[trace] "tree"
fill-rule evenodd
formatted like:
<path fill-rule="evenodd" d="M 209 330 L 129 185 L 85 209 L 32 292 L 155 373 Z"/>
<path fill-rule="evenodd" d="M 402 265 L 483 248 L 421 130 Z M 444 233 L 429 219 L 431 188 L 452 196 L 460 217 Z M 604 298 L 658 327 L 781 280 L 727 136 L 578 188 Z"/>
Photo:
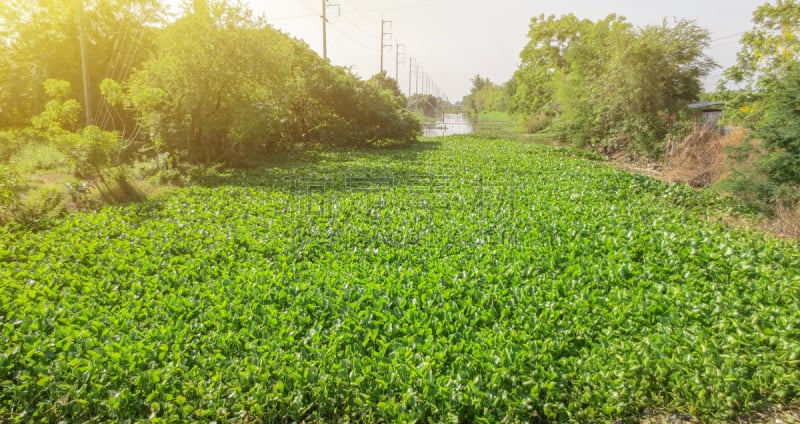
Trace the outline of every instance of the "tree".
<path fill-rule="evenodd" d="M 229 160 L 258 148 L 270 140 L 263 140 L 265 135 L 277 136 L 277 127 L 289 103 L 287 82 L 292 78 L 294 43 L 243 7 L 220 1 L 211 3 L 199 2 L 187 8 L 186 15 L 164 29 L 157 41 L 157 52 L 133 78 L 129 88 L 129 99 L 154 141 L 162 141 L 167 151 L 185 156 L 189 161 L 207 163 Z"/>
<path fill-rule="evenodd" d="M 737 64 L 726 70 L 717 90 L 717 96 L 727 100 L 726 111 L 726 120 L 733 122 L 738 122 L 745 125 L 753 125 L 764 117 L 766 104 L 765 100 L 780 82 L 788 67 L 800 59 L 800 2 L 793 0 L 778 0 L 776 4 L 767 3 L 757 8 L 753 14 L 753 28 L 742 36 L 741 41 L 742 48 L 737 54 Z M 730 91 L 726 88 L 731 82 L 742 85 L 741 89 Z"/>
<path fill-rule="evenodd" d="M 0 128 L 27 125 L 31 117 L 38 113 L 49 99 L 42 86 L 47 78 L 66 81 L 79 92 L 84 92 L 81 67 L 79 16 L 82 8 L 83 28 L 88 47 L 86 56 L 94 121 L 108 128 L 133 128 L 131 118 L 104 108 L 99 86 L 101 80 L 108 78 L 124 81 L 132 70 L 140 65 L 149 55 L 157 25 L 163 22 L 163 9 L 160 0 L 86 0 L 79 2 L 72 0 L 32 0 L 28 1 L 6 1 L 0 9 L 0 76 Z M 81 95 L 80 101 L 83 108 L 87 107 Z"/>
<path fill-rule="evenodd" d="M 800 2 L 793 0 L 777 0 L 776 4 L 767 3 L 757 8 L 753 14 L 754 28 L 744 34 L 741 39 L 742 48 L 737 55 L 737 64 L 725 71 L 727 79 L 722 82 L 730 81 L 738 83 L 745 82 L 751 90 L 756 88 L 765 89 L 780 76 L 795 62 L 800 60 Z"/>
<path fill-rule="evenodd" d="M 500 111 L 505 109 L 505 90 L 500 86 L 493 83 L 487 78 L 483 78 L 478 74 L 471 80 L 473 85 L 470 94 L 464 97 L 463 103 L 473 115 L 477 115 L 481 112 L 486 111 Z"/>
<path fill-rule="evenodd" d="M 552 99 L 554 90 L 553 81 L 555 74 L 569 65 L 565 54 L 581 32 L 581 29 L 593 24 L 588 20 L 580 20 L 571 14 L 557 18 L 553 15 L 546 17 L 542 15 L 532 18 L 528 34 L 529 42 L 520 54 L 522 62 L 519 68 L 515 73 L 511 85 L 514 89 L 510 96 L 510 102 L 509 107 L 512 112 L 518 112 L 530 115 L 539 114 L 552 114 Z"/>
<path fill-rule="evenodd" d="M 387 138 L 409 139 L 415 137 L 414 123 L 407 121 L 403 98 L 390 89 L 379 88 L 390 85 L 391 80 L 377 76 L 372 83 L 360 80 L 343 68 L 334 67 L 314 53 L 307 45 L 274 29 L 241 5 L 219 0 L 210 2 L 198 1 L 186 8 L 184 16 L 164 29 L 157 42 L 157 52 L 133 78 L 127 88 L 126 103 L 136 111 L 140 123 L 146 127 L 153 145 L 193 163 L 236 162 L 244 158 L 253 158 L 298 144 L 319 143 L 334 145 L 361 145 Z"/>
<path fill-rule="evenodd" d="M 754 125 L 753 137 L 763 141 L 765 152 L 753 176 L 744 176 L 744 180 L 740 182 L 739 192 L 747 198 L 755 198 L 757 206 L 765 207 L 769 213 L 778 208 L 796 208 L 800 199 L 800 62 L 786 63 L 781 76 L 772 81 L 770 97 L 765 98 L 764 117 Z"/>
<path fill-rule="evenodd" d="M 417 111 L 421 111 L 423 115 L 430 117 L 434 117 L 441 108 L 442 100 L 430 94 L 425 94 L 417 93 L 412 95 L 409 102 L 412 108 Z"/>
<path fill-rule="evenodd" d="M 83 177 L 99 177 L 100 181 L 105 182 L 104 170 L 116 164 L 120 150 L 120 136 L 118 132 L 104 131 L 96 126 L 87 126 L 82 128 L 78 125 L 81 107 L 77 101 L 71 98 L 72 92 L 69 82 L 56 80 L 47 80 L 44 85 L 44 90 L 51 99 L 46 105 L 43 112 L 32 118 L 31 122 L 34 128 L 42 133 L 56 145 L 71 161 L 76 174 Z"/>
<path fill-rule="evenodd" d="M 709 42 L 709 33 L 690 22 L 681 20 L 670 26 L 666 21 L 661 24 L 634 30 L 615 18 L 609 18 L 596 24 L 579 45 L 567 54 L 570 67 L 560 75 L 556 100 L 560 107 L 562 123 L 566 123 L 573 141 L 581 145 L 599 145 L 613 150 L 626 149 L 648 156 L 657 156 L 667 134 L 671 129 L 678 113 L 701 93 L 700 78 L 708 73 L 716 64 L 703 53 Z"/>
<path fill-rule="evenodd" d="M 700 79 L 716 65 L 703 53 L 709 42 L 709 33 L 688 21 L 676 21 L 673 26 L 666 23 L 635 30 L 624 18 L 611 15 L 600 21 L 579 20 L 569 15 L 560 19 L 539 17 L 532 21 L 530 34 L 531 40 L 522 53 L 523 63 L 510 84 L 510 107 L 512 111 L 524 112 L 543 121 L 549 120 L 562 138 L 582 146 L 591 146 L 614 150 L 625 149 L 649 156 L 658 156 L 662 140 L 674 125 L 676 114 L 700 94 Z"/>
<path fill-rule="evenodd" d="M 370 78 L 369 82 L 379 89 L 384 90 L 389 90 L 392 94 L 401 99 L 405 102 L 405 97 L 396 80 L 388 76 L 387 72 L 384 70 Z"/>

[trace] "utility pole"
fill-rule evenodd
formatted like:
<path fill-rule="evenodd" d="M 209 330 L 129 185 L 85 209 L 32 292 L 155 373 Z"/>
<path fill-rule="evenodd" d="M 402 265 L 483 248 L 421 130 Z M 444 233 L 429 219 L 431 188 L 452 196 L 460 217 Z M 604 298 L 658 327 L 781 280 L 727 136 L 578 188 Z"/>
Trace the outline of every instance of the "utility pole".
<path fill-rule="evenodd" d="M 328 21 L 327 16 L 327 7 L 334 7 L 339 8 L 339 4 L 328 4 L 329 0 L 322 0 L 322 16 L 321 14 L 322 22 L 323 46 L 323 58 L 327 60 L 327 25 Z"/>
<path fill-rule="evenodd" d="M 93 115 L 90 96 L 88 67 L 86 53 L 86 46 L 84 26 L 84 4 L 83 0 L 78 0 L 78 17 L 79 39 L 82 73 L 82 78 L 84 98 L 84 108 L 87 126 L 93 124 Z"/>
<path fill-rule="evenodd" d="M 323 58 L 327 60 L 327 11 L 326 13 L 327 7 L 327 0 L 322 0 L 322 23 L 323 45 Z"/>
<path fill-rule="evenodd" d="M 412 95 L 412 76 L 413 70 L 415 66 L 416 60 L 416 58 L 410 58 L 409 61 L 409 76 L 408 83 L 409 87 L 408 89 L 408 93 L 409 99 Z"/>
<path fill-rule="evenodd" d="M 396 44 L 396 57 L 395 80 L 398 84 L 399 87 L 399 65 L 405 62 L 400 62 L 401 51 L 400 53 L 401 46 L 405 51 L 405 45 L 403 44 Z M 404 57 L 405 53 L 405 52 L 401 53 Z"/>
<path fill-rule="evenodd" d="M 392 33 L 390 32 L 387 33 L 385 30 L 385 24 L 391 24 L 392 21 L 382 20 L 381 21 L 381 46 L 380 50 L 381 54 L 380 59 L 380 71 L 383 72 L 384 70 L 384 52 L 386 47 L 391 47 L 391 44 L 386 44 L 386 36 L 388 35 L 390 41 Z"/>

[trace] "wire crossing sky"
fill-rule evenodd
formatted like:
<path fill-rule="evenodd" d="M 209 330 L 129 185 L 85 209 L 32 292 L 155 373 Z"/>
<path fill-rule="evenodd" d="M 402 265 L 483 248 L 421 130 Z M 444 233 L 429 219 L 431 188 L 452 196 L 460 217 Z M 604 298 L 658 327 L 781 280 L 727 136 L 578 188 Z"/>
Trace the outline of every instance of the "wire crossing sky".
<path fill-rule="evenodd" d="M 541 14 L 558 16 L 571 13 L 580 18 L 600 19 L 612 13 L 625 17 L 636 26 L 659 24 L 665 19 L 688 19 L 711 31 L 712 45 L 709 53 L 722 67 L 713 71 L 705 83 L 707 89 L 713 89 L 724 68 L 734 64 L 741 34 L 752 28 L 752 12 L 767 0 L 678 0 L 662 1 L 640 0 L 562 0 L 557 2 L 533 0 L 328 0 L 328 56 L 333 64 L 350 67 L 358 75 L 368 78 L 380 70 L 381 20 L 391 21 L 385 43 L 392 45 L 384 50 L 385 69 L 390 76 L 399 75 L 399 85 L 404 91 L 408 91 L 409 65 L 412 59 L 450 101 L 457 101 L 470 92 L 471 78 L 478 74 L 496 83 L 503 83 L 509 80 L 520 63 L 519 54 L 526 43 L 530 19 Z M 316 51 L 322 54 L 321 0 L 249 0 L 250 7 L 256 12 L 264 15 L 274 27 L 306 42 Z M 399 71 L 395 70 L 397 44 L 404 44 Z"/>

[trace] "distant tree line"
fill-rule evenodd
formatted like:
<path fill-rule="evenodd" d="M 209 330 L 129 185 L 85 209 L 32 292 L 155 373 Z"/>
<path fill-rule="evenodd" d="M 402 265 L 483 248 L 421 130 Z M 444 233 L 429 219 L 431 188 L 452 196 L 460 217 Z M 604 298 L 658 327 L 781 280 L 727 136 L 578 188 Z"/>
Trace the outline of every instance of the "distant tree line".
<path fill-rule="evenodd" d="M 512 79 L 503 85 L 497 85 L 479 76 L 474 77 L 472 92 L 463 100 L 473 114 L 488 110 L 503 110 L 523 117 L 530 132 L 549 131 L 554 136 L 572 144 L 606 150 L 627 150 L 648 156 L 657 156 L 662 152 L 664 138 L 679 126 L 678 117 L 689 103 L 701 94 L 700 78 L 708 74 L 716 64 L 704 53 L 710 42 L 709 32 L 684 19 L 637 29 L 622 17 L 611 15 L 597 22 L 570 15 L 559 17 L 542 15 L 531 19 L 529 42 L 520 55 L 522 62 Z"/>
<path fill-rule="evenodd" d="M 711 43 L 709 32 L 690 21 L 678 20 L 637 28 L 620 16 L 612 15 L 597 21 L 580 19 L 573 15 L 533 17 L 530 25 L 529 42 L 520 54 L 521 64 L 510 81 L 498 85 L 478 75 L 472 81 L 472 91 L 462 100 L 468 112 L 504 111 L 518 117 L 530 132 L 542 133 L 565 142 L 610 153 L 621 152 L 653 159 L 662 157 L 669 142 L 678 142 L 691 131 L 696 119 L 687 110 L 688 104 L 702 99 L 725 102 L 724 120 L 725 124 L 751 129 L 751 143 L 729 156 L 743 159 L 743 165 L 732 169 L 734 191 L 757 207 L 770 213 L 782 208 L 796 209 L 800 202 L 800 5 L 797 0 L 780 0 L 760 6 L 753 13 L 754 27 L 743 35 L 736 65 L 726 70 L 715 93 L 704 93 L 700 81 L 718 66 L 706 53 Z"/>

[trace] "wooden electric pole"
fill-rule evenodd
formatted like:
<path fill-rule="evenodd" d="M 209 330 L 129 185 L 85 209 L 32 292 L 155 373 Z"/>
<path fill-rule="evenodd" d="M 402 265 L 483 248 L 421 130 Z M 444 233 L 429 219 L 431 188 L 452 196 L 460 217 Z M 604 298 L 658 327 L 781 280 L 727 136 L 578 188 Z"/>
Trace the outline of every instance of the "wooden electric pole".
<path fill-rule="evenodd" d="M 323 45 L 323 58 L 327 60 L 327 0 L 322 0 L 322 23 Z"/>
<path fill-rule="evenodd" d="M 93 115 L 91 103 L 91 99 L 89 85 L 88 61 L 86 51 L 86 44 L 84 26 L 84 5 L 83 0 L 78 0 L 78 16 L 79 42 L 81 61 L 83 90 L 84 98 L 84 108 L 87 126 L 93 124 Z"/>
<path fill-rule="evenodd" d="M 328 21 L 327 16 L 327 8 L 332 7 L 336 7 L 340 14 L 339 4 L 328 4 L 329 0 L 322 0 L 322 12 L 321 16 L 322 20 L 323 47 L 323 58 L 327 60 L 327 25 Z"/>
<path fill-rule="evenodd" d="M 415 66 L 416 60 L 416 58 L 410 58 L 409 63 L 409 76 L 408 85 L 409 83 L 408 94 L 409 98 L 411 98 L 412 94 L 412 76 L 413 70 Z"/>
<path fill-rule="evenodd" d="M 397 44 L 396 47 L 396 57 L 395 80 L 398 84 L 398 88 L 399 86 L 399 65 L 404 62 L 400 62 L 400 58 L 401 54 L 400 50 L 401 48 L 405 49 L 405 45 L 403 44 Z M 405 54 L 404 52 L 403 55 Z"/>
<path fill-rule="evenodd" d="M 381 43 L 380 54 L 380 71 L 383 72 L 384 70 L 384 52 L 386 47 L 391 47 L 391 44 L 386 45 L 386 36 L 388 35 L 390 40 L 392 33 L 390 32 L 386 33 L 385 26 L 388 22 L 389 24 L 393 21 L 381 20 L 381 21 L 381 35 L 380 39 Z"/>

